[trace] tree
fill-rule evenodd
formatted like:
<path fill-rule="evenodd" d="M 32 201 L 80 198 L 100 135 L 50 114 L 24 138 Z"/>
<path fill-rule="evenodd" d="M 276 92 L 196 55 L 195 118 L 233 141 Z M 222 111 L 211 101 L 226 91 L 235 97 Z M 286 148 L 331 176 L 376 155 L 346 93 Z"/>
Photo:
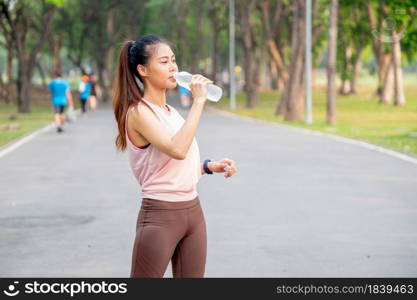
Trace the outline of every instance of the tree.
<path fill-rule="evenodd" d="M 283 92 L 283 96 L 279 99 L 275 113 L 277 115 L 288 114 L 287 107 L 288 94 L 296 95 L 297 100 L 293 99 L 291 107 L 297 107 L 297 115 L 296 119 L 302 118 L 301 113 L 303 105 L 303 91 L 296 93 L 289 87 L 289 81 L 291 72 L 297 71 L 298 77 L 302 76 L 299 68 L 303 68 L 303 61 L 298 63 L 300 59 L 303 60 L 302 50 L 298 41 L 303 38 L 304 34 L 301 30 L 305 30 L 304 19 L 301 20 L 301 14 L 305 14 L 296 2 L 291 2 L 262 0 L 258 6 L 262 14 L 262 18 L 264 29 L 266 33 L 266 45 L 271 58 L 270 65 L 271 78 L 273 78 L 273 86 L 278 87 Z M 312 34 L 313 54 L 315 54 L 321 46 L 323 40 L 322 35 L 324 24 L 323 15 L 321 11 L 321 7 L 322 3 L 318 1 L 313 1 L 313 25 Z M 299 78 L 300 84 L 303 84 L 303 78 Z M 293 24 L 301 21 L 301 27 L 297 29 L 300 24 Z M 294 67 L 293 62 L 297 62 L 297 68 Z M 291 56 L 297 52 L 297 56 Z M 302 2 L 301 6 L 306 6 Z M 294 81 L 294 77 L 290 80 Z M 302 89 L 302 85 L 298 87 Z M 294 117 L 286 117 L 291 119 Z M 300 42 L 304 43 L 304 40 Z"/>
<path fill-rule="evenodd" d="M 99 83 L 103 88 L 103 101 L 108 101 L 113 82 L 115 66 L 115 62 L 118 54 L 116 48 L 122 41 L 128 37 L 132 39 L 136 39 L 139 32 L 128 27 L 135 26 L 140 29 L 145 22 L 144 18 L 146 14 L 144 10 L 145 3 L 142 1 L 128 0 L 130 1 L 112 0 L 90 0 L 88 3 L 88 9 L 90 12 L 90 16 L 94 16 L 94 25 L 91 29 L 91 35 L 88 45 L 88 49 L 97 69 Z"/>
<path fill-rule="evenodd" d="M 373 48 L 378 67 L 378 84 L 377 93 L 380 97 L 380 104 L 386 104 L 393 103 L 396 105 L 404 105 L 406 101 L 404 95 L 402 78 L 401 55 L 401 43 L 404 36 L 409 32 L 414 32 L 416 10 L 414 1 L 410 0 L 399 1 L 399 0 L 391 1 L 379 1 L 377 6 L 372 2 L 368 1 L 366 6 L 369 22 L 372 29 L 373 38 L 372 40 Z M 408 45 L 407 38 L 404 42 Z"/>
<path fill-rule="evenodd" d="M 31 112 L 30 94 L 31 82 L 33 75 L 37 56 L 45 43 L 50 32 L 53 16 L 56 10 L 56 6 L 45 1 L 38 3 L 23 0 L 19 1 L 6 1 L 4 0 L 0 2 L 1 11 L 1 15 L 5 23 L 3 33 L 8 34 L 13 41 L 13 45 L 16 51 L 18 75 L 17 76 L 17 96 L 18 112 L 23 113 L 27 113 Z"/>
<path fill-rule="evenodd" d="M 208 16 L 211 26 L 212 36 L 213 34 L 212 40 L 213 42 L 211 58 L 212 62 L 211 77 L 215 84 L 218 83 L 217 75 L 220 70 L 219 69 L 221 60 L 220 37 L 221 32 L 228 29 L 228 19 L 227 8 L 222 0 L 215 1 L 210 1 L 208 7 Z"/>
<path fill-rule="evenodd" d="M 358 78 L 361 67 L 361 59 L 364 48 L 368 45 L 369 41 L 370 31 L 367 20 L 366 9 L 362 2 L 353 2 L 346 0 L 342 0 L 339 4 L 339 19 L 343 20 L 343 22 L 338 22 L 338 31 L 344 33 L 338 36 L 337 61 L 337 68 L 341 78 L 342 84 L 339 91 L 340 94 L 344 95 L 356 93 Z"/>
<path fill-rule="evenodd" d="M 4 19 L 0 19 L 0 26 L 3 33 L 4 41 L 1 41 L 0 44 L 2 46 L 6 49 L 7 57 L 6 62 L 6 74 L 7 82 L 4 82 L 2 77 L 0 74 L 0 98 L 4 100 L 7 104 L 12 102 L 13 76 L 12 77 L 13 71 L 13 66 L 12 64 L 14 55 L 13 50 L 13 40 L 10 32 L 6 24 Z"/>
<path fill-rule="evenodd" d="M 336 124 L 336 90 L 335 86 L 336 66 L 337 37 L 337 28 L 338 6 L 338 0 L 331 0 L 330 13 L 330 19 L 328 45 L 328 50 L 327 73 L 327 122 L 330 124 Z"/>
<path fill-rule="evenodd" d="M 291 33 L 291 59 L 289 67 L 288 78 L 285 82 L 285 88 L 276 112 L 277 115 L 283 110 L 284 114 L 284 118 L 286 121 L 299 120 L 303 120 L 304 96 L 304 74 L 303 70 L 304 66 L 305 38 L 305 2 L 302 0 L 297 0 L 293 2 L 292 10 L 293 14 Z"/>
<path fill-rule="evenodd" d="M 274 84 L 282 90 L 288 79 L 288 72 L 287 67 L 284 62 L 283 53 L 284 52 L 282 48 L 284 40 L 281 38 L 285 30 L 286 26 L 280 26 L 282 23 L 285 16 L 288 12 L 288 7 L 281 1 L 276 2 L 275 8 L 273 8 L 269 0 L 262 0 L 259 4 L 262 14 L 262 18 L 264 29 L 266 33 L 266 44 L 271 57 L 271 65 L 270 69 L 272 72 L 274 80 L 279 82 Z M 270 11 L 274 12 L 271 19 Z"/>
<path fill-rule="evenodd" d="M 255 37 L 256 37 L 255 31 L 256 27 L 254 23 L 254 18 L 252 13 L 256 6 L 258 0 L 246 0 L 244 1 L 239 1 L 236 6 L 237 18 L 239 22 L 240 32 L 239 40 L 242 47 L 244 59 L 244 74 L 245 82 L 244 89 L 247 97 L 246 106 L 247 108 L 255 107 L 257 103 L 257 98 L 259 82 L 259 74 L 260 60 L 259 53 L 257 50 L 259 43 Z"/>

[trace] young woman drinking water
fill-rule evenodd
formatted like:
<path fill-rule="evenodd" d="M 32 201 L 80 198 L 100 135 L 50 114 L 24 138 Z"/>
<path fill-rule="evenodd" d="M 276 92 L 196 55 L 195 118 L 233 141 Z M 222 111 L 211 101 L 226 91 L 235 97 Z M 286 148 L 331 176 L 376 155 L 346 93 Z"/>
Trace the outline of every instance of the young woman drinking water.
<path fill-rule="evenodd" d="M 128 150 L 131 168 L 142 190 L 142 201 L 137 220 L 136 233 L 132 256 L 131 277 L 163 277 L 169 262 L 172 261 L 173 277 L 204 277 L 207 247 L 206 225 L 196 186 L 202 174 L 223 173 L 225 178 L 230 177 L 237 171 L 234 161 L 227 158 L 217 161 L 206 160 L 201 165 L 199 149 L 195 135 L 206 100 L 207 94 L 206 86 L 213 82 L 200 75 L 194 75 L 189 87 L 194 100 L 185 121 L 173 106 L 166 104 L 166 90 L 175 88 L 177 84 L 173 76 L 178 69 L 170 43 L 164 39 L 153 35 L 147 35 L 136 41 L 125 41 L 121 47 L 113 97 L 113 108 L 118 127 L 118 135 L 116 139 L 116 147 L 121 151 Z"/>

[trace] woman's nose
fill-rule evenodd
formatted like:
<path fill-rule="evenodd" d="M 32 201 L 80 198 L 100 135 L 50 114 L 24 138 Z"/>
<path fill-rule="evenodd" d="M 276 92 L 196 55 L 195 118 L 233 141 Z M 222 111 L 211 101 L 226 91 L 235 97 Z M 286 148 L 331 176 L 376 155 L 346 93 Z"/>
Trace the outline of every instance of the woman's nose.
<path fill-rule="evenodd" d="M 171 72 L 177 71 L 177 66 L 175 64 L 171 64 L 170 71 Z"/>

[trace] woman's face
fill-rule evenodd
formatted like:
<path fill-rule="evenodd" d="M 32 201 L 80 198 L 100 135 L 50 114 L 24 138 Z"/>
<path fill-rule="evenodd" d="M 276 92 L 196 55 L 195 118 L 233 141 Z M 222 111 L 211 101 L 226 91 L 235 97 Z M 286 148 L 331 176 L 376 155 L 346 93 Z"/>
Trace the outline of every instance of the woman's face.
<path fill-rule="evenodd" d="M 173 73 L 178 72 L 178 68 L 174 54 L 169 46 L 161 43 L 155 46 L 156 47 L 155 51 L 152 56 L 149 60 L 147 66 L 138 65 L 138 71 L 145 83 L 145 85 L 150 84 L 155 87 L 160 89 L 173 88 L 177 86 L 176 80 L 172 78 Z"/>

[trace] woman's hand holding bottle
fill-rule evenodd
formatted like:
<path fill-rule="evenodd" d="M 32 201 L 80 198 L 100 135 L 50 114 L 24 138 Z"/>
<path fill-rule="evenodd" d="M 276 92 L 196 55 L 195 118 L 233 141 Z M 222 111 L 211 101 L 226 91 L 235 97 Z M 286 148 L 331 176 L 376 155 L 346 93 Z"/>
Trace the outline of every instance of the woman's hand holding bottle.
<path fill-rule="evenodd" d="M 192 75 L 192 79 L 189 85 L 190 86 L 190 90 L 194 100 L 194 102 L 201 103 L 205 103 L 207 100 L 207 85 L 212 83 L 214 82 L 205 77 L 199 74 L 194 74 L 196 75 Z"/>

